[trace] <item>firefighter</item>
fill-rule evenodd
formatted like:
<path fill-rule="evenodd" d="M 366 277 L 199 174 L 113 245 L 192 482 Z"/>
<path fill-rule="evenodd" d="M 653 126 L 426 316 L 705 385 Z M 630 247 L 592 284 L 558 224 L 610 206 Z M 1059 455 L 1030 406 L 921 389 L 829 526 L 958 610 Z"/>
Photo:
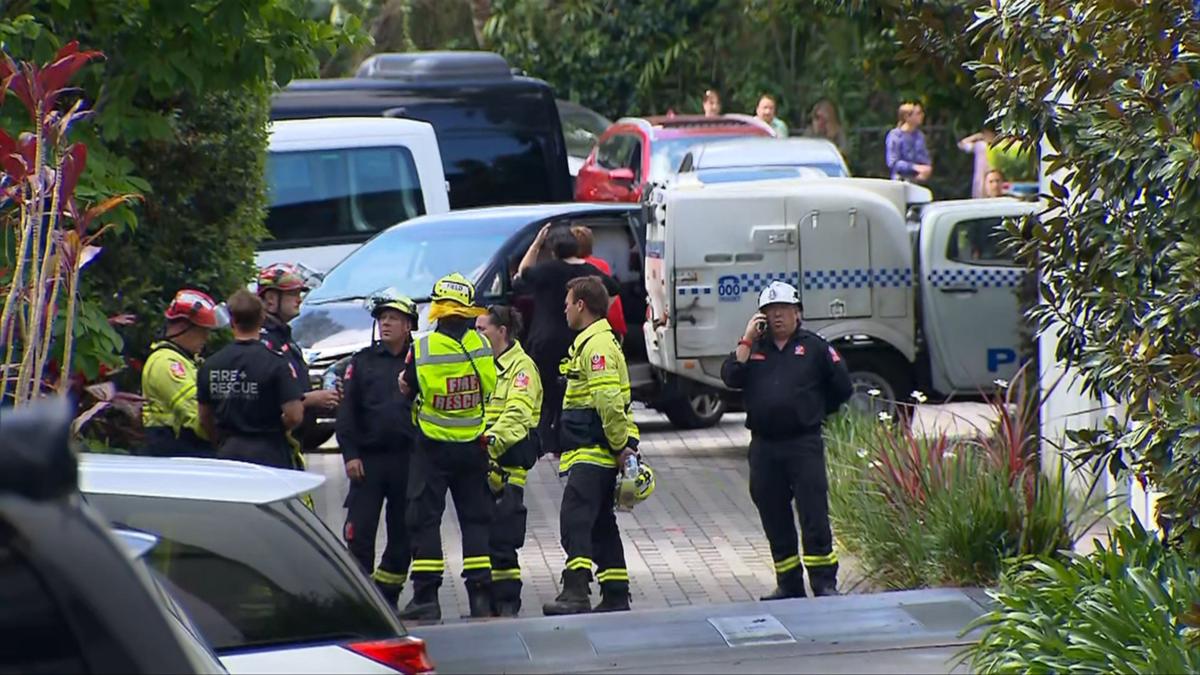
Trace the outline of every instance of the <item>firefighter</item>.
<path fill-rule="evenodd" d="M 197 396 L 202 424 L 208 434 L 218 445 L 218 458 L 244 461 L 279 468 L 294 468 L 292 454 L 286 432 L 300 424 L 303 418 L 302 389 L 295 369 L 288 360 L 267 348 L 260 338 L 263 316 L 263 305 L 259 298 L 245 290 L 239 290 L 227 301 L 235 340 L 205 361 L 198 374 Z"/>
<path fill-rule="evenodd" d="M 301 349 L 294 341 L 289 323 L 299 315 L 303 296 L 318 283 L 317 275 L 301 265 L 277 263 L 261 269 L 257 282 L 257 294 L 261 298 L 266 315 L 261 334 L 261 338 L 266 346 L 287 359 L 297 373 L 302 389 L 302 402 L 307 418 L 314 418 L 317 412 L 334 412 L 340 400 L 340 393 L 335 389 L 312 389 L 308 368 Z M 291 430 L 288 435 L 289 443 L 293 449 L 293 468 L 304 469 L 304 463 L 301 444 L 297 440 L 297 430 Z"/>
<path fill-rule="evenodd" d="M 524 544 L 527 517 L 524 496 L 527 473 L 537 462 L 540 446 L 536 435 L 542 400 L 541 380 L 535 364 L 516 338 L 522 330 L 522 317 L 514 307 L 492 306 L 476 320 L 476 327 L 491 345 L 495 357 L 498 380 L 495 391 L 487 401 L 485 408 L 486 422 L 484 437 L 490 460 L 489 483 L 495 498 L 495 511 L 490 533 L 490 546 L 493 616 L 515 617 L 520 611 L 522 583 L 517 551 Z"/>
<path fill-rule="evenodd" d="M 614 509 L 614 498 L 619 470 L 630 457 L 636 456 L 639 434 L 632 415 L 630 383 L 624 356 L 608 321 L 609 296 L 599 277 L 582 277 L 568 281 L 564 312 L 571 328 L 579 332 L 559 370 L 567 379 L 560 424 L 560 473 L 567 477 L 560 513 L 560 534 L 567 559 L 562 578 L 562 589 L 556 600 L 543 606 L 545 615 L 573 614 L 592 611 L 589 598 L 593 563 L 596 567 L 602 597 L 594 611 L 629 611 L 629 579 Z"/>
<path fill-rule="evenodd" d="M 447 489 L 453 496 L 462 536 L 463 570 L 472 617 L 491 616 L 489 534 L 493 505 L 487 479 L 488 469 L 487 451 L 481 444 L 485 428 L 485 402 L 495 389 L 497 376 L 491 347 L 474 329 L 474 320 L 486 310 L 474 305 L 475 287 L 457 272 L 437 280 L 432 290 L 429 320 L 436 323 L 434 330 L 415 339 L 400 381 L 401 392 L 414 400 L 413 415 L 419 433 L 410 471 L 407 519 L 414 553 L 410 574 L 414 597 L 400 614 L 403 619 L 437 621 L 441 616 L 438 594 L 445 568 L 440 531 Z"/>
<path fill-rule="evenodd" d="M 721 375 L 725 385 L 742 391 L 751 438 L 749 453 L 750 475 L 749 488 L 771 548 L 778 587 L 762 600 L 805 597 L 804 572 L 806 568 L 814 596 L 837 595 L 837 561 L 828 515 L 828 485 L 821 429 L 824 419 L 849 399 L 852 388 L 845 362 L 833 347 L 816 334 L 801 328 L 802 304 L 796 288 L 776 280 L 760 293 L 759 312 L 752 316 L 734 353 L 724 362 Z M 792 506 L 794 500 L 799 512 L 804 554 L 800 555 Z"/>
<path fill-rule="evenodd" d="M 397 390 L 397 380 L 403 369 L 410 343 L 410 336 L 418 321 L 416 304 L 390 287 L 374 294 L 363 303 L 378 328 L 379 339 L 353 356 L 343 375 L 343 395 L 336 421 L 336 434 L 350 486 L 345 505 L 348 510 L 343 535 L 349 550 L 392 606 L 396 605 L 407 576 L 411 555 L 405 513 L 408 475 L 415 435 L 411 420 L 411 402 Z M 375 544 L 380 515 L 386 499 L 387 543 L 379 565 L 375 567 Z"/>
<path fill-rule="evenodd" d="M 162 339 L 153 343 L 143 370 L 142 385 L 145 402 L 142 412 L 147 454 L 162 456 L 215 456 L 215 448 L 200 423 L 196 396 L 197 370 L 201 361 L 199 357 L 212 330 L 229 326 L 228 312 L 207 294 L 193 289 L 182 289 L 176 294 L 164 313 L 167 321 Z"/>

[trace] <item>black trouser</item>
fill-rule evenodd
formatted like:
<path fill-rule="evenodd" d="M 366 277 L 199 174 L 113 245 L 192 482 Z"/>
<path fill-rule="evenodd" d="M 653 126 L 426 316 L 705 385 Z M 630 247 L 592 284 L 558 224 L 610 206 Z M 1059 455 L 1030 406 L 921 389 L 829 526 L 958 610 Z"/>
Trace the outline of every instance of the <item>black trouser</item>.
<path fill-rule="evenodd" d="M 749 488 L 770 545 L 776 573 L 781 585 L 798 576 L 802 579 L 801 562 L 808 573 L 815 592 L 836 587 L 837 557 L 832 548 L 833 541 L 828 514 L 828 487 L 823 442 L 818 433 L 784 440 L 767 440 L 752 436 L 749 452 L 750 481 Z M 800 519 L 804 556 L 799 555 L 796 527 L 792 509 L 793 500 Z"/>
<path fill-rule="evenodd" d="M 567 557 L 566 570 L 591 570 L 594 564 L 597 569 L 596 578 L 603 588 L 628 588 L 628 577 L 620 534 L 613 508 L 617 469 L 576 462 L 569 470 L 560 510 L 560 529 L 562 544 Z"/>
<path fill-rule="evenodd" d="M 447 490 L 452 494 L 458 517 L 462 538 L 464 577 L 468 584 L 490 584 L 489 530 L 493 511 L 493 497 L 487 482 L 488 461 L 486 452 L 477 442 L 455 443 L 431 440 L 421 435 L 414 453 L 409 476 L 407 518 L 413 553 L 410 577 L 415 591 L 441 585 L 445 566 L 440 531 Z"/>
<path fill-rule="evenodd" d="M 538 370 L 543 390 L 542 405 L 537 429 L 541 446 L 538 457 L 546 454 L 559 452 L 558 423 L 562 410 L 562 402 L 565 392 L 565 382 L 560 379 L 559 366 L 561 359 L 548 355 L 536 354 L 535 363 Z"/>
<path fill-rule="evenodd" d="M 260 436 L 229 436 L 223 440 L 217 452 L 217 457 L 222 459 L 242 461 L 261 465 L 287 469 L 295 469 L 292 456 L 292 450 L 284 436 L 281 434 L 277 436 L 264 435 Z"/>
<path fill-rule="evenodd" d="M 183 428 L 177 437 L 172 428 L 160 426 L 145 427 L 145 443 L 142 449 L 142 454 L 154 456 L 216 457 L 216 449 L 213 445 L 197 436 L 191 429 Z"/>
<path fill-rule="evenodd" d="M 361 481 L 351 482 L 345 505 L 348 509 L 343 535 L 349 550 L 366 574 L 382 585 L 400 588 L 406 580 L 411 558 L 408 528 L 405 520 L 409 467 L 412 453 L 406 449 L 376 452 L 364 452 L 360 458 L 363 464 L 364 476 Z M 375 544 L 381 510 L 386 500 L 387 542 L 379 566 L 375 568 Z"/>
<path fill-rule="evenodd" d="M 492 569 L 492 597 L 495 602 L 520 602 L 522 585 L 518 555 L 518 551 L 523 545 L 525 539 L 527 523 L 527 511 L 524 501 L 524 488 L 516 485 L 506 484 L 495 502 L 495 512 L 490 534 L 490 554 Z"/>

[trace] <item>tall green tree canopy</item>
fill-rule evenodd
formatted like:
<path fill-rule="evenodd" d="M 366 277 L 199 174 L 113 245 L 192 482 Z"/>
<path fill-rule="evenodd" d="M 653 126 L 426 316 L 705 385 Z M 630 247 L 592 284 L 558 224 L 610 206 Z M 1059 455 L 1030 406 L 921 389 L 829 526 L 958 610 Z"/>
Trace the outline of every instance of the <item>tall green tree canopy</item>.
<path fill-rule="evenodd" d="M 181 286 L 194 286 L 222 295 L 249 281 L 255 245 L 263 238 L 265 133 L 271 89 L 297 76 L 315 75 L 324 55 L 365 39 L 353 17 L 339 26 L 308 17 L 300 0 L 181 0 L 177 2 L 149 2 L 145 0 L 9 0 L 0 12 L 0 46 L 13 57 L 41 62 L 70 39 L 103 52 L 107 59 L 84 69 L 77 78 L 81 95 L 96 112 L 88 124 L 77 129 L 79 139 L 89 144 L 90 160 L 79 189 L 80 196 L 138 192 L 146 196 L 142 207 L 115 209 L 107 218 L 121 227 L 102 242 L 105 250 L 83 278 L 88 300 L 100 303 L 109 314 L 132 312 L 140 319 L 126 331 L 128 354 L 143 354 L 160 323 L 166 300 Z M 9 129 L 20 111 L 10 102 L 0 109 L 0 121 Z"/>

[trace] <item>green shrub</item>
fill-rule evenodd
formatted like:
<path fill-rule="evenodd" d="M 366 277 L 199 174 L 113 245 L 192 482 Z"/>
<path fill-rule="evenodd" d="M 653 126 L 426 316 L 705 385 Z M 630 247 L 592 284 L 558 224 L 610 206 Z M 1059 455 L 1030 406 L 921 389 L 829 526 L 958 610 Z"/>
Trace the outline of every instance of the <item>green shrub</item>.
<path fill-rule="evenodd" d="M 925 436 L 904 422 L 878 421 L 847 412 L 832 419 L 825 430 L 830 471 L 830 514 L 839 543 L 862 564 L 864 573 L 880 586 L 895 589 L 947 586 L 987 586 L 997 582 L 1006 559 L 1023 555 L 1048 555 L 1071 548 L 1077 535 L 1088 528 L 1082 517 L 1094 506 L 1090 494 L 1082 500 L 1071 495 L 1063 468 L 1050 476 L 1041 471 L 1037 457 L 1037 446 L 1030 414 L 1039 404 L 1018 390 L 993 399 L 996 427 L 978 438 L 950 440 L 943 434 Z"/>
<path fill-rule="evenodd" d="M 1196 641 L 1200 615 L 1200 572 L 1193 561 L 1164 545 L 1135 522 L 1112 533 L 1113 548 L 1100 547 L 1088 556 L 1068 554 L 1065 560 L 1044 556 L 1026 560 L 1003 575 L 996 590 L 988 592 L 999 607 L 979 619 L 971 628 L 984 627 L 981 639 L 961 654 L 977 672 L 1030 673 L 1084 672 L 1163 673 L 1200 672 L 1200 644 Z"/>

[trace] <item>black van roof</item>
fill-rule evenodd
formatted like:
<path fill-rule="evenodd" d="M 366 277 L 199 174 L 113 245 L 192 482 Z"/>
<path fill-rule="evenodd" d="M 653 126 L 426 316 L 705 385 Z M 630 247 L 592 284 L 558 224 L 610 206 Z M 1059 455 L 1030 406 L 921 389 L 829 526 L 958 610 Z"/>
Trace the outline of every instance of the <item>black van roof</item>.
<path fill-rule="evenodd" d="M 520 85 L 551 89 L 547 83 L 539 79 L 529 77 L 519 70 L 511 68 L 501 55 L 490 52 L 468 52 L 432 51 L 405 53 L 383 53 L 374 55 L 361 62 L 354 77 L 326 79 L 302 79 L 293 81 L 284 89 L 294 91 L 365 89 L 395 89 L 416 90 L 473 87 L 500 87 Z"/>

